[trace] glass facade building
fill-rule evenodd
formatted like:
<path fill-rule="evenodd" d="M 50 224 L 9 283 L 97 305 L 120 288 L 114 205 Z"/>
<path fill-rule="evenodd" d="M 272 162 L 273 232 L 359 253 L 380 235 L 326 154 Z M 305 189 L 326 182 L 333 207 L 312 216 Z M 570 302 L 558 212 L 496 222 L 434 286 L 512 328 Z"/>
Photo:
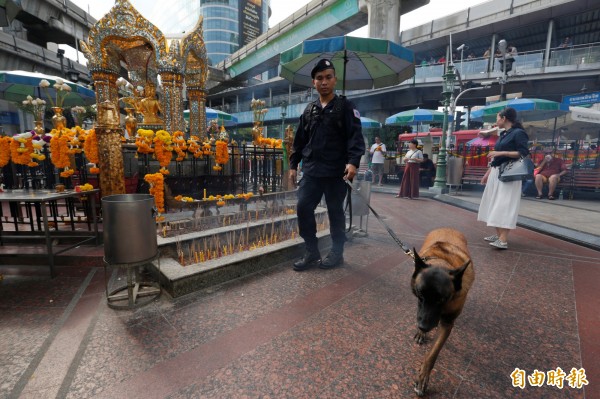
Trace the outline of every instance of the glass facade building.
<path fill-rule="evenodd" d="M 175 0 L 168 3 L 159 3 L 154 5 L 147 15 L 140 9 L 143 15 L 159 28 L 166 36 L 175 38 L 183 36 L 194 28 L 198 20 L 199 16 L 203 16 L 203 22 L 204 40 L 210 65 L 216 65 L 247 43 L 268 30 L 268 13 L 270 0 Z"/>

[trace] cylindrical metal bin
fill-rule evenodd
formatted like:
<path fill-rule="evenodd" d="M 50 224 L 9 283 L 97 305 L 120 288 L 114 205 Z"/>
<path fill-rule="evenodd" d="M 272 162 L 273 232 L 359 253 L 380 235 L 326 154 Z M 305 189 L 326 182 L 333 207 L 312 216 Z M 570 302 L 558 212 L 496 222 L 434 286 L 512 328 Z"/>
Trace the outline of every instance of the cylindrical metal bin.
<path fill-rule="evenodd" d="M 103 236 L 104 240 L 104 261 L 110 264 L 123 264 L 140 262 L 154 258 L 157 253 L 157 236 L 154 205 L 154 197 L 148 194 L 121 194 L 102 197 Z"/>

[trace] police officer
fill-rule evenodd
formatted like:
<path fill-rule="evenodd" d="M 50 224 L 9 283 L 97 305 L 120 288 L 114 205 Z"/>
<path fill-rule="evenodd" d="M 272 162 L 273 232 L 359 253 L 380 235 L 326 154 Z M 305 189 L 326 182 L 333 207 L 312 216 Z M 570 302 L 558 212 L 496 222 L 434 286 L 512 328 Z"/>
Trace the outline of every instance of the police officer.
<path fill-rule="evenodd" d="M 304 240 L 306 249 L 303 257 L 294 263 L 294 270 L 301 271 L 317 265 L 323 269 L 332 268 L 343 263 L 343 251 L 345 239 L 345 219 L 343 203 L 347 190 L 345 179 L 352 180 L 356 173 L 361 157 L 366 151 L 360 121 L 360 114 L 349 100 L 335 94 L 335 88 L 337 80 L 333 64 L 328 59 L 320 59 L 311 71 L 312 82 L 320 97 L 316 101 L 308 105 L 300 120 L 293 143 L 290 159 L 290 179 L 295 185 L 298 165 L 302 161 L 303 176 L 299 184 L 297 210 L 299 233 Z M 314 212 L 323 195 L 325 195 L 330 225 L 332 248 L 329 254 L 321 261 L 316 234 L 316 224 Z"/>

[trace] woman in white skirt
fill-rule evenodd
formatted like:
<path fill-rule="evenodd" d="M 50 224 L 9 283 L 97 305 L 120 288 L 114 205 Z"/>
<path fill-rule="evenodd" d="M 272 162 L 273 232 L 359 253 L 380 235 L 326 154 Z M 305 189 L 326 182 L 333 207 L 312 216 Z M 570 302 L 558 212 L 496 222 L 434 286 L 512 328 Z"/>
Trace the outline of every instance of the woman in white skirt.
<path fill-rule="evenodd" d="M 495 234 L 485 237 L 484 240 L 489 241 L 491 246 L 501 249 L 508 249 L 508 233 L 516 227 L 521 197 L 521 180 L 506 182 L 501 182 L 498 178 L 499 165 L 512 158 L 517 159 L 528 155 L 528 136 L 521 125 L 517 120 L 517 111 L 512 108 L 506 108 L 497 114 L 497 127 L 505 129 L 496 144 L 494 150 L 489 152 L 490 166 L 480 182 L 485 186 L 479 209 L 477 220 L 486 222 L 487 226 L 495 227 Z"/>

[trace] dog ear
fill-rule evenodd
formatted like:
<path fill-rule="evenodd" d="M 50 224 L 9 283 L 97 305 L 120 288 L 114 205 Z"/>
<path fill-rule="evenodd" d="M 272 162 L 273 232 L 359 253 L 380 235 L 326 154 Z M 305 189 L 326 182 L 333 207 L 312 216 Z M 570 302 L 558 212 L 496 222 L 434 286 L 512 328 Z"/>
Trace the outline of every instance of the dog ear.
<path fill-rule="evenodd" d="M 471 260 L 469 258 L 460 268 L 452 270 L 448 273 L 452 276 L 455 292 L 456 292 L 460 291 L 462 287 L 462 278 L 465 271 L 469 264 L 471 264 Z"/>
<path fill-rule="evenodd" d="M 414 277 L 423 269 L 424 269 L 430 266 L 429 265 L 425 263 L 419 255 L 416 250 L 417 249 L 413 247 L 414 261 L 415 268 L 413 276 Z"/>

